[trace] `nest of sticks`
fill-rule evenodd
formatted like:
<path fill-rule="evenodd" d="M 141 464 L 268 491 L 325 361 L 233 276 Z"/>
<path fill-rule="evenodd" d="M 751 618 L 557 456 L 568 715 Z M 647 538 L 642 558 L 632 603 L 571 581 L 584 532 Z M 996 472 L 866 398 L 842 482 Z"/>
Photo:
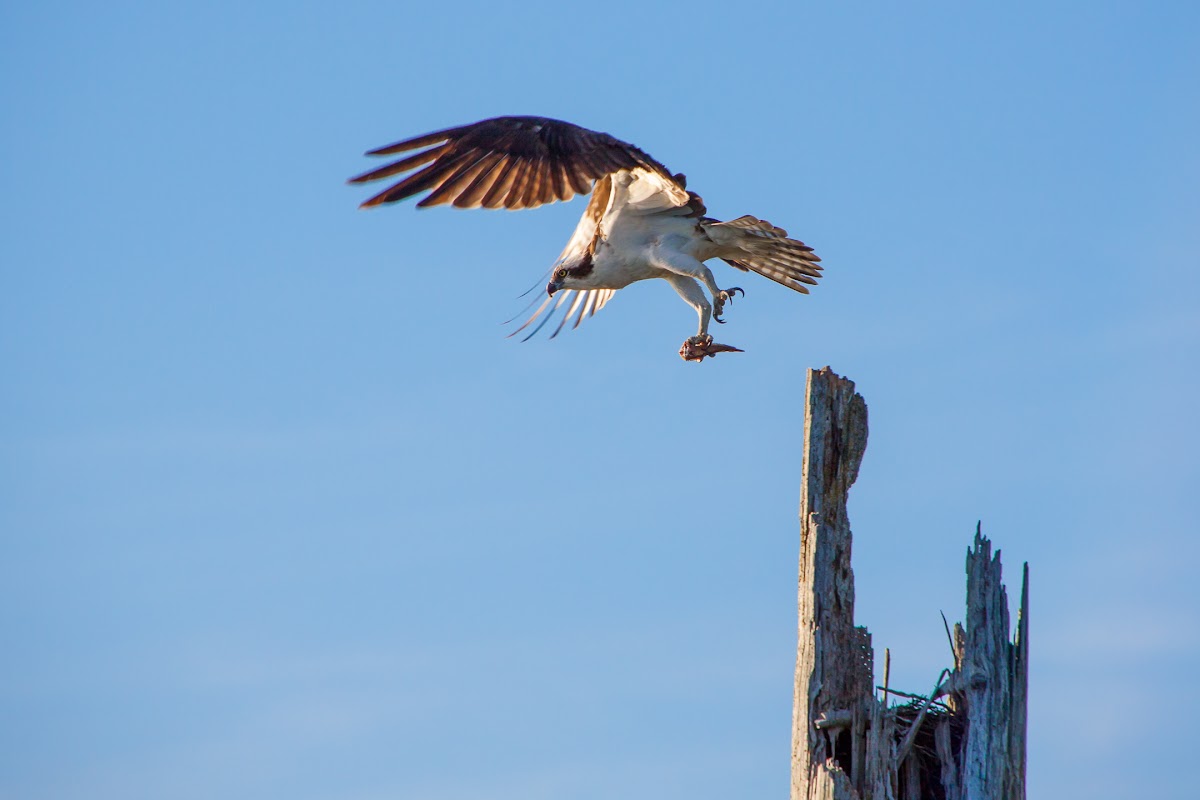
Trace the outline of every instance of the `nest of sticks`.
<path fill-rule="evenodd" d="M 945 800 L 946 794 L 942 778 L 944 771 L 943 756 L 938 747 L 937 734 L 939 727 L 948 727 L 948 757 L 957 760 L 966 726 L 965 715 L 940 702 L 932 702 L 922 699 L 914 699 L 907 703 L 892 707 L 889 711 L 895 721 L 895 741 L 899 749 L 916 727 L 904 761 L 899 766 L 896 800 Z M 948 773 L 956 775 L 957 771 L 951 768 Z"/>

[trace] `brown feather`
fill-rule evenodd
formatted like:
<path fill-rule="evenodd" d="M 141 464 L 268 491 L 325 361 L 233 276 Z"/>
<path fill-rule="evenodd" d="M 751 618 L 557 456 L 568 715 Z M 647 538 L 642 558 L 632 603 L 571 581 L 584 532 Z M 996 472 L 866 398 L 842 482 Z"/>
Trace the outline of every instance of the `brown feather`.
<path fill-rule="evenodd" d="M 371 156 L 389 155 L 422 147 L 444 141 L 472 128 L 472 124 L 442 130 L 398 142 L 390 145 L 367 151 L 366 155 Z"/>
<path fill-rule="evenodd" d="M 362 183 L 381 179 L 414 169 L 436 159 L 446 151 L 449 145 L 443 145 L 408 157 L 349 179 L 349 183 Z"/>
<path fill-rule="evenodd" d="M 551 175 L 548 170 L 542 172 L 539 184 L 540 191 L 535 197 L 537 205 L 547 204 L 553 202 L 557 199 L 555 192 Z"/>
<path fill-rule="evenodd" d="M 543 179 L 544 163 L 543 159 L 533 159 L 528 164 L 528 169 L 518 200 L 524 207 L 532 207 L 540 204 L 541 186 Z"/>
<path fill-rule="evenodd" d="M 568 171 L 569 183 L 577 194 L 586 194 L 592 190 L 592 181 L 587 178 L 580 167 L 576 167 Z"/>
<path fill-rule="evenodd" d="M 515 116 L 495 118 L 419 136 L 370 151 L 371 155 L 386 155 L 424 148 L 429 149 L 350 179 L 356 183 L 391 177 L 430 164 L 361 204 L 365 207 L 400 201 L 426 190 L 433 192 L 418 204 L 427 206 L 450 202 L 460 206 L 520 209 L 590 192 L 594 182 L 616 171 L 641 167 L 675 180 L 667 168 L 639 149 L 609 135 L 544 117 Z"/>
<path fill-rule="evenodd" d="M 503 207 L 505 198 L 509 194 L 520 169 L 520 164 L 514 162 L 513 158 L 508 158 L 499 166 L 497 175 L 488 191 L 481 200 L 481 204 L 484 208 L 493 209 Z"/>
<path fill-rule="evenodd" d="M 503 207 L 515 210 L 522 209 L 526 207 L 522 199 L 525 189 L 532 174 L 532 165 L 526 161 L 520 160 L 511 168 L 515 174 L 511 187 L 502 200 Z"/>
<path fill-rule="evenodd" d="M 597 226 L 597 236 L 599 232 L 599 223 L 607 209 L 610 200 L 612 188 L 612 178 L 606 175 L 596 183 L 585 212 Z"/>
<path fill-rule="evenodd" d="M 547 185 L 549 189 L 551 198 L 556 199 L 562 199 L 566 192 L 560 160 L 556 157 L 552 155 L 546 161 L 545 172 L 547 180 Z"/>
<path fill-rule="evenodd" d="M 478 207 L 482 198 L 490 189 L 499 171 L 506 159 L 502 154 L 493 153 L 484 158 L 482 168 L 475 179 L 456 197 L 453 203 L 456 208 L 471 208 Z"/>
<path fill-rule="evenodd" d="M 360 207 L 369 207 L 386 203 L 394 203 L 412 196 L 440 184 L 447 175 L 451 173 L 465 162 L 470 154 L 450 155 L 444 159 L 440 158 L 432 164 L 410 175 L 398 183 L 362 203 Z"/>
<path fill-rule="evenodd" d="M 418 207 L 429 207 L 452 202 L 465 189 L 469 186 L 486 166 L 487 155 L 483 154 L 474 160 L 463 165 L 451 175 L 427 196 L 418 203 Z"/>

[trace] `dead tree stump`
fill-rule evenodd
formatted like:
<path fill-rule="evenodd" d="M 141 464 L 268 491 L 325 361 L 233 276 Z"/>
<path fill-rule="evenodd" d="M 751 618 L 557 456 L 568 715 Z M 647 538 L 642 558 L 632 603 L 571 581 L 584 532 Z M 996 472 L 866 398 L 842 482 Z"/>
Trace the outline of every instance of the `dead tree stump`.
<path fill-rule="evenodd" d="M 977 530 L 974 545 L 968 552 L 967 624 L 954 626 L 953 664 L 937 677 L 929 697 L 909 697 L 910 703 L 890 707 L 876 695 L 871 637 L 866 628 L 854 625 L 854 581 L 851 566 L 852 536 L 846 511 L 848 492 L 857 476 L 867 441 L 867 408 L 852 382 L 826 369 L 808 372 L 805 415 L 803 470 L 800 510 L 799 627 L 793 711 L 791 800 L 1024 800 L 1028 643 L 1028 568 L 1026 564 L 1015 640 L 1010 643 L 1007 598 L 1001 579 L 999 551 L 992 558 L 990 541 Z"/>

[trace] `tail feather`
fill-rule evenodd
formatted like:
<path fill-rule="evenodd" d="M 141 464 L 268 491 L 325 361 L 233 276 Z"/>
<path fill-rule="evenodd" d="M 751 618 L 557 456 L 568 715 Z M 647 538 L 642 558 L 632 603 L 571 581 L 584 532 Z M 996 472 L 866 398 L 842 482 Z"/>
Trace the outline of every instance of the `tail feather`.
<path fill-rule="evenodd" d="M 722 225 L 735 228 L 781 238 L 786 238 L 788 234 L 786 230 L 777 227 L 765 220 L 761 220 L 750 215 L 745 215 L 734 220 L 718 223 Z"/>
<path fill-rule="evenodd" d="M 713 242 L 730 252 L 721 259 L 740 270 L 753 271 L 798 292 L 808 294 L 808 286 L 816 284 L 821 272 L 820 260 L 804 242 L 787 238 L 787 232 L 766 221 L 748 215 L 728 222 L 706 222 L 703 227 Z"/>

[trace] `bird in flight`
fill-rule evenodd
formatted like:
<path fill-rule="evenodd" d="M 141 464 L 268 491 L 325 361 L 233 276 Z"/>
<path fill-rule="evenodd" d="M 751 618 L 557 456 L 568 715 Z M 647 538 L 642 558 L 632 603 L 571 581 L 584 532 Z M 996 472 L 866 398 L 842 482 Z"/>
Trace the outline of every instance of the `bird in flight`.
<path fill-rule="evenodd" d="M 742 272 L 752 271 L 805 295 L 820 275 L 819 259 L 805 243 L 788 238 L 786 231 L 751 215 L 724 222 L 708 216 L 701 197 L 687 188 L 684 174 L 675 174 L 639 148 L 608 135 L 555 119 L 508 115 L 422 135 L 367 152 L 370 157 L 412 153 L 349 180 L 354 184 L 406 176 L 361 204 L 365 208 L 397 202 L 427 191 L 418 208 L 447 204 L 461 208 L 524 209 L 591 193 L 591 198 L 570 240 L 550 270 L 545 298 L 514 334 L 541 320 L 526 338 L 535 334 L 559 309 L 566 309 L 552 338 L 573 318 L 575 326 L 604 306 L 618 290 L 642 279 L 665 279 L 699 316 L 699 332 L 685 340 L 679 352 L 686 361 L 698 361 L 721 352 L 741 352 L 738 348 L 715 343 L 708 332 L 710 321 L 721 323 L 725 307 L 742 288 L 720 289 L 705 262 L 716 257 Z"/>

